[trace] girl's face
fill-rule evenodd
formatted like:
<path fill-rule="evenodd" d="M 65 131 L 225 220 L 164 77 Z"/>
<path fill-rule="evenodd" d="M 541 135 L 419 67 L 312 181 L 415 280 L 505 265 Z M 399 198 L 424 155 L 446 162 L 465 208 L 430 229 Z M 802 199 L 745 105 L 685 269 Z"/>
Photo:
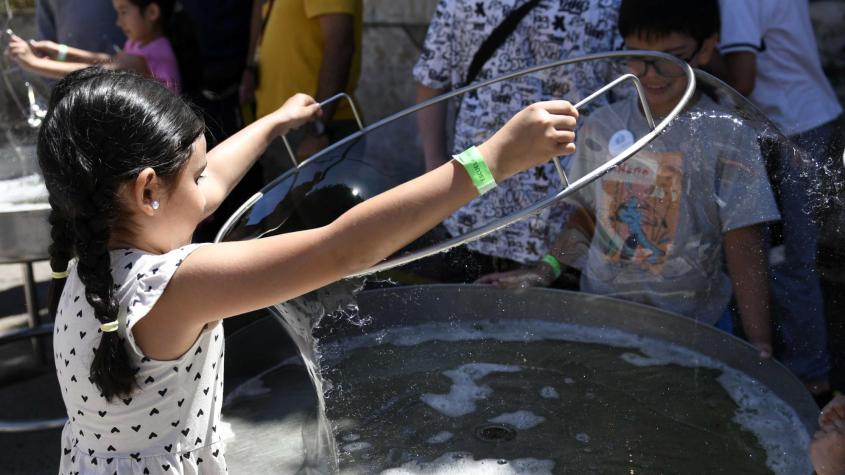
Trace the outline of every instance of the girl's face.
<path fill-rule="evenodd" d="M 191 155 L 177 176 L 165 181 L 150 168 L 144 169 L 134 180 L 127 183 L 120 193 L 121 206 L 127 217 L 126 225 L 117 227 L 114 231 L 110 245 L 114 248 L 136 248 L 153 253 L 164 253 L 191 243 L 193 234 L 197 226 L 207 214 L 204 175 L 207 163 L 206 156 L 206 139 L 201 135 L 193 144 Z"/>
<path fill-rule="evenodd" d="M 193 144 L 193 150 L 190 158 L 184 166 L 170 188 L 160 199 L 160 208 L 155 212 L 159 214 L 160 220 L 156 228 L 158 232 L 157 241 L 164 247 L 173 249 L 190 243 L 195 230 L 206 214 L 206 197 L 202 189 L 206 164 L 206 141 L 204 136 L 200 136 Z"/>
<path fill-rule="evenodd" d="M 160 15 L 160 10 L 157 4 L 153 2 L 143 9 L 133 3 L 129 0 L 112 0 L 113 6 L 117 14 L 117 19 L 116 23 L 122 30 L 129 40 L 139 42 L 145 43 L 152 40 L 156 35 L 158 22 Z"/>

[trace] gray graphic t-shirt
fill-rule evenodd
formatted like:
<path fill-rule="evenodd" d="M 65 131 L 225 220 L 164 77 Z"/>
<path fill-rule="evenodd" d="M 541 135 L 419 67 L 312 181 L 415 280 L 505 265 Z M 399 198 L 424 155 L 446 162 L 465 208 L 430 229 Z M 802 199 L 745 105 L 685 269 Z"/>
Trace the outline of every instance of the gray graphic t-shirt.
<path fill-rule="evenodd" d="M 583 291 L 622 298 L 654 306 L 714 324 L 726 309 L 732 294 L 732 286 L 724 266 L 723 235 L 733 230 L 780 218 L 759 148 L 756 131 L 703 95 L 691 109 L 681 114 L 662 135 L 633 157 L 573 196 L 571 203 L 584 209 L 594 217 L 595 227 L 587 255 L 581 258 Z M 571 179 L 578 179 L 613 157 L 649 130 L 636 99 L 629 99 L 597 110 L 587 119 L 579 132 L 578 149 L 571 162 Z"/>

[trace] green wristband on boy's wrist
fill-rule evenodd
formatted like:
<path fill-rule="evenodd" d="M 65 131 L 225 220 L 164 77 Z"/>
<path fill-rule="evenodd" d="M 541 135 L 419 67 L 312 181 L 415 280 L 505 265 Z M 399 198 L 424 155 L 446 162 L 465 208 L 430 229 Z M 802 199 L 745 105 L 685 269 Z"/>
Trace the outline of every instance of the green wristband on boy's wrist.
<path fill-rule="evenodd" d="M 484 194 L 497 186 L 494 178 L 482 155 L 475 146 L 473 146 L 461 153 L 452 157 L 464 167 L 480 195 Z"/>
<path fill-rule="evenodd" d="M 551 267 L 552 273 L 554 278 L 557 279 L 562 273 L 562 267 L 560 263 L 557 258 L 550 254 L 546 254 L 540 261 L 544 263 Z"/>

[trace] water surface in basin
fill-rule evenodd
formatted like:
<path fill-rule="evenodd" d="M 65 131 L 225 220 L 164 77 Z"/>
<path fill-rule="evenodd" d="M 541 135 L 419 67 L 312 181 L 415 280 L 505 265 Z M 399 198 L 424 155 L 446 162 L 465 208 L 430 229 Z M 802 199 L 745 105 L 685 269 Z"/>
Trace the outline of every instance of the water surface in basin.
<path fill-rule="evenodd" d="M 758 382 L 707 357 L 679 347 L 617 331 L 538 321 L 486 322 L 467 324 L 433 324 L 389 330 L 322 346 L 327 416 L 333 423 L 341 473 L 486 473 L 758 473 L 793 474 L 810 472 L 806 452 L 809 435 L 794 411 Z"/>

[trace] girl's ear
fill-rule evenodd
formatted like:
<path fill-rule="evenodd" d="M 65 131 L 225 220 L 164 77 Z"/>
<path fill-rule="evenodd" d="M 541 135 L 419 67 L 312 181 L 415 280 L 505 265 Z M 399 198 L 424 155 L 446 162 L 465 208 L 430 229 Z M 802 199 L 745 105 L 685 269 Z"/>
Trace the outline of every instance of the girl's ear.
<path fill-rule="evenodd" d="M 153 216 L 158 208 L 158 204 L 154 205 L 154 202 L 161 203 L 163 189 L 162 184 L 155 171 L 151 168 L 144 168 L 138 175 L 131 185 L 130 196 L 130 206 L 138 212 L 147 216 Z"/>
<path fill-rule="evenodd" d="M 143 11 L 143 15 L 144 19 L 152 23 L 156 22 L 160 19 L 161 15 L 161 9 L 157 2 L 152 2 L 146 6 Z"/>
<path fill-rule="evenodd" d="M 709 64 L 713 56 L 717 44 L 719 39 L 718 34 L 713 34 L 705 39 L 702 43 L 697 59 L 698 66 L 705 65 Z"/>

